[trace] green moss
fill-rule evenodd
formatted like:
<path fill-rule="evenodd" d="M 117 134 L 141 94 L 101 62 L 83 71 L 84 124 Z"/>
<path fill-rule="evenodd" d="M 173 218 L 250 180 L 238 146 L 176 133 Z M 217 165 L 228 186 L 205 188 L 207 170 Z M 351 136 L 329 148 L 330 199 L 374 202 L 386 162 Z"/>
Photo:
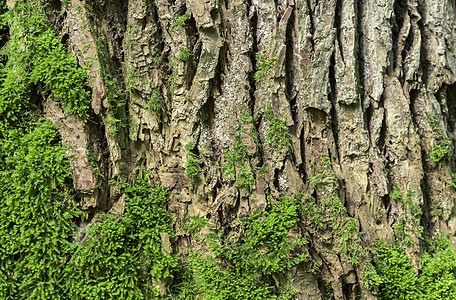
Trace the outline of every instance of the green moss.
<path fill-rule="evenodd" d="M 438 163 L 445 159 L 446 158 L 450 157 L 452 153 L 451 148 L 452 144 L 450 140 L 448 139 L 443 139 L 438 142 L 438 143 L 433 145 L 431 149 L 431 153 L 429 158 L 426 160 L 431 161 L 435 162 L 433 163 Z"/>
<path fill-rule="evenodd" d="M 315 233 L 319 230 L 323 230 L 327 228 L 326 219 L 326 218 L 323 213 L 321 208 L 318 205 L 315 198 L 311 196 L 309 196 L 309 198 L 306 202 L 303 208 L 303 215 L 304 219 L 308 221 L 308 227 L 311 232 Z"/>
<path fill-rule="evenodd" d="M 436 204 L 438 205 L 433 205 L 432 208 L 431 212 L 431 216 L 435 217 L 439 217 L 443 216 L 443 215 L 445 211 L 444 207 L 440 204 Z"/>
<path fill-rule="evenodd" d="M 316 190 L 318 198 L 310 196 L 303 206 L 302 213 L 304 221 L 308 230 L 318 236 L 324 237 L 330 231 L 332 239 L 328 240 L 319 239 L 323 243 L 330 243 L 334 251 L 341 255 L 345 262 L 357 265 L 364 261 L 367 255 L 367 250 L 363 245 L 359 229 L 359 225 L 357 220 L 347 215 L 347 211 L 338 195 L 338 179 L 333 170 L 328 156 L 322 155 L 321 160 L 315 162 L 315 166 L 319 165 L 319 168 L 315 168 L 314 173 L 311 177 L 310 181 Z"/>
<path fill-rule="evenodd" d="M 378 299 L 382 300 L 389 299 L 437 299 L 441 300 L 446 299 L 456 299 L 456 281 L 455 277 L 456 267 L 456 257 L 455 250 L 446 237 L 438 236 L 429 240 L 429 244 L 420 261 L 421 269 L 417 270 L 414 269 L 409 258 L 402 247 L 397 244 L 391 245 L 387 245 L 383 242 L 377 242 L 375 245 L 375 250 L 377 254 L 373 265 L 369 262 L 363 270 L 364 275 L 369 281 L 368 286 L 377 293 Z"/>
<path fill-rule="evenodd" d="M 170 226 L 172 218 L 167 208 L 168 194 L 166 190 L 152 187 L 146 175 L 138 177 L 132 185 L 120 185 L 121 191 L 125 196 L 125 214 L 121 216 L 103 215 L 89 226 L 83 240 L 76 236 L 75 218 L 81 215 L 72 189 L 71 176 L 66 150 L 60 143 L 58 131 L 50 122 L 31 122 L 14 129 L 9 129 L 0 136 L 0 150 L 5 156 L 0 156 L 0 243 L 0 299 L 119 299 L 156 299 L 158 292 L 150 279 L 169 280 L 177 260 L 163 249 L 161 234 L 166 233 L 172 239 L 173 232 Z"/>
<path fill-rule="evenodd" d="M 200 237 L 200 233 L 201 229 L 207 226 L 208 226 L 208 220 L 202 217 L 198 216 L 188 216 L 182 220 L 182 223 L 180 229 L 181 230 L 186 233 L 193 236 L 197 241 Z"/>
<path fill-rule="evenodd" d="M 197 155 L 193 153 L 194 150 L 196 146 L 195 142 L 189 141 L 184 148 L 185 148 L 186 152 L 187 152 L 186 161 L 185 173 L 187 178 L 189 178 L 192 182 L 196 182 L 199 178 L 200 173 L 198 165 L 198 159 Z"/>
<path fill-rule="evenodd" d="M 97 30 L 96 17 L 91 11 L 86 9 L 86 13 L 92 33 L 95 38 L 97 55 L 99 66 L 99 73 L 103 80 L 108 106 L 108 130 L 112 135 L 124 131 L 128 131 L 130 124 L 130 118 L 128 114 L 127 99 L 127 94 L 122 86 L 124 79 L 121 72 L 118 71 L 120 67 L 116 62 L 112 60 L 109 51 L 109 46 L 104 36 Z M 139 74 L 138 70 L 133 68 L 129 70 L 127 77 L 130 76 L 130 80 L 128 88 L 132 90 L 134 85 L 140 81 L 136 78 Z"/>
<path fill-rule="evenodd" d="M 452 173 L 451 176 L 452 180 L 449 185 L 449 186 L 452 190 L 456 191 L 456 173 Z"/>
<path fill-rule="evenodd" d="M 424 289 L 425 299 L 434 299 L 438 300 L 451 299 L 456 299 L 456 280 L 455 276 L 456 268 L 456 257 L 455 250 L 446 238 L 438 237 L 439 240 L 432 252 L 427 253 L 423 256 L 421 261 L 423 265 L 420 276 L 418 280 L 418 286 Z"/>
<path fill-rule="evenodd" d="M 86 120 L 89 118 L 91 97 L 85 72 L 82 68 L 78 67 L 76 60 L 67 50 L 47 24 L 41 1 L 29 2 L 22 0 L 16 2 L 14 7 L 9 13 L 9 22 L 11 22 L 11 37 L 7 45 L 2 48 L 2 52 L 9 57 L 2 74 L 0 96 L 0 120 L 10 123 L 18 121 L 22 112 L 30 108 L 29 93 L 32 85 L 38 85 L 38 92 L 45 97 L 51 94 L 60 99 L 68 111 L 73 112 Z"/>
<path fill-rule="evenodd" d="M 322 188 L 324 185 L 332 189 L 336 188 L 338 180 L 332 168 L 332 164 L 329 157 L 323 154 L 321 156 L 320 166 L 319 169 L 315 171 L 313 175 L 311 176 L 310 181 L 313 186 L 317 188 Z M 314 166 L 318 161 L 314 161 Z"/>
<path fill-rule="evenodd" d="M 68 53 L 57 37 L 54 32 L 49 29 L 44 32 L 35 38 L 27 40 L 28 48 L 33 53 L 37 54 L 32 61 L 33 67 L 30 74 L 30 79 L 33 84 L 43 83 L 45 87 L 56 97 L 62 100 L 68 111 L 74 112 L 87 120 L 90 109 L 90 93 L 87 88 L 87 78 L 84 70 L 78 66 L 74 57 Z"/>
<path fill-rule="evenodd" d="M 393 192 L 390 197 L 399 203 L 403 209 L 403 213 L 399 215 L 398 221 L 393 225 L 393 229 L 395 233 L 397 240 L 404 245 L 409 246 L 414 244 L 413 236 L 422 237 L 423 228 L 420 224 L 421 217 L 422 213 L 421 208 L 419 203 L 413 203 L 412 199 L 413 191 L 409 189 L 407 192 L 406 198 L 404 198 L 399 188 L 396 185 Z"/>
<path fill-rule="evenodd" d="M 125 129 L 128 127 L 129 123 L 129 118 L 126 116 L 121 116 L 121 118 L 120 119 L 115 117 L 112 113 L 111 116 L 107 119 L 106 120 L 108 131 L 111 134 L 115 134 L 119 132 L 122 128 Z"/>
<path fill-rule="evenodd" d="M 243 188 L 249 191 L 253 190 L 255 186 L 255 179 L 252 168 L 251 168 L 245 144 L 243 142 L 240 135 L 236 133 L 235 138 L 236 142 L 235 142 L 233 151 L 227 151 L 225 155 L 225 164 L 221 168 L 223 175 L 224 179 L 229 180 L 235 180 L 235 185 L 240 188 Z"/>
<path fill-rule="evenodd" d="M 278 57 L 274 57 L 269 59 L 267 57 L 267 53 L 263 51 L 264 52 L 261 52 L 257 53 L 256 58 L 257 60 L 256 71 L 254 75 L 254 80 L 258 83 L 268 74 L 269 74 L 276 61 L 278 61 Z"/>
<path fill-rule="evenodd" d="M 308 256 L 302 249 L 306 244 L 305 240 L 292 237 L 289 231 L 299 221 L 299 208 L 302 195 L 292 197 L 285 197 L 274 201 L 269 197 L 270 205 L 264 210 L 250 213 L 241 219 L 244 233 L 238 242 L 234 243 L 229 242 L 228 239 L 214 232 L 204 237 L 215 256 L 205 259 L 200 252 L 193 252 L 190 257 L 188 268 L 182 268 L 186 275 L 181 277 L 181 281 L 176 284 L 178 294 L 187 296 L 179 299 L 194 299 L 200 296 L 206 299 L 278 299 L 280 289 L 272 277 L 282 275 L 293 266 L 306 260 Z M 292 251 L 296 255 L 291 255 Z M 290 291 L 285 292 L 290 295 Z"/>
<path fill-rule="evenodd" d="M 359 265 L 365 254 L 359 232 L 359 225 L 357 220 L 350 217 L 346 217 L 344 222 L 340 230 L 341 237 L 338 246 L 339 252 L 346 262 L 355 265 Z"/>
<path fill-rule="evenodd" d="M 398 201 L 403 205 L 405 204 L 404 200 L 402 196 L 402 194 L 398 186 L 396 185 L 393 190 L 393 191 L 390 196 L 391 198 L 392 199 Z"/>
<path fill-rule="evenodd" d="M 325 299 L 334 299 L 334 290 L 331 284 L 331 282 L 323 280 L 323 288 L 325 292 Z"/>
<path fill-rule="evenodd" d="M 242 124 L 248 124 L 250 128 L 250 130 L 249 132 L 253 138 L 256 144 L 259 144 L 259 138 L 257 130 L 256 131 L 254 120 L 249 108 L 247 107 L 240 107 L 239 110 L 241 121 Z"/>
<path fill-rule="evenodd" d="M 427 119 L 434 131 L 436 141 L 432 146 L 430 150 L 431 152 L 427 161 L 431 161 L 435 163 L 440 163 L 444 160 L 449 158 L 452 154 L 452 142 L 446 136 L 442 131 L 439 126 L 439 121 L 437 117 L 430 115 L 426 113 Z"/>
<path fill-rule="evenodd" d="M 166 234 L 172 239 L 173 232 L 170 226 L 173 219 L 167 208 L 169 198 L 166 189 L 151 186 L 147 175 L 141 172 L 132 185 L 122 184 L 122 191 L 125 195 L 125 213 L 121 216 L 117 216 L 104 214 L 88 227 L 86 238 L 81 243 L 77 244 L 67 268 L 68 274 L 67 287 L 70 292 L 70 299 L 134 299 L 156 299 L 158 292 L 151 279 L 163 281 L 172 278 L 171 274 L 177 263 L 177 258 L 165 251 L 161 235 Z"/>
<path fill-rule="evenodd" d="M 86 148 L 88 152 L 87 157 L 89 161 L 90 165 L 92 169 L 98 177 L 98 181 L 99 180 L 105 176 L 101 173 L 101 172 L 98 166 L 97 159 L 94 149 L 93 144 L 88 142 L 88 140 L 86 140 Z"/>
<path fill-rule="evenodd" d="M 138 88 L 139 84 L 140 84 L 141 76 L 137 68 L 129 68 L 127 74 L 125 78 L 126 91 L 128 92 L 132 92 L 133 90 Z"/>
<path fill-rule="evenodd" d="M 245 189 L 250 192 L 254 189 L 256 184 L 254 168 L 252 169 L 251 160 L 256 161 L 256 172 L 263 172 L 267 169 L 267 165 L 263 165 L 262 169 L 258 167 L 262 159 L 258 156 L 260 144 L 258 133 L 255 127 L 253 118 L 248 107 L 242 107 L 239 109 L 240 117 L 240 122 L 236 121 L 234 123 L 237 132 L 233 134 L 235 141 L 232 151 L 227 151 L 225 155 L 225 163 L 221 168 L 223 174 L 223 178 L 227 180 L 234 180 L 237 187 Z M 253 138 L 256 148 L 255 153 L 249 155 L 245 144 L 242 138 L 245 134 L 245 127 L 248 127 L 250 137 Z"/>
<path fill-rule="evenodd" d="M 58 130 L 48 121 L 40 121 L 30 98 L 33 84 L 38 87 L 38 93 L 45 97 L 52 94 L 61 100 L 66 108 L 87 119 L 89 112 L 89 96 L 87 92 L 86 79 L 83 70 L 77 67 L 76 61 L 66 50 L 58 38 L 49 28 L 44 15 L 43 2 L 37 1 L 29 2 L 17 0 L 14 8 L 8 12 L 8 21 L 11 29 L 9 42 L 1 49 L 3 57 L 7 60 L 0 74 L 0 161 L 0 254 L 0 299 L 68 299 L 64 286 L 65 266 L 71 253 L 71 239 L 76 226 L 72 221 L 80 215 L 77 205 L 78 200 L 72 188 L 72 180 L 66 148 L 62 146 Z"/>
<path fill-rule="evenodd" d="M 58 131 L 49 121 L 43 122 L 30 121 L 4 131 L 0 135 L 0 205 L 0 284 L 0 299 L 68 299 L 64 288 L 65 266 L 72 251 L 70 241 L 75 228 L 73 219 L 80 214 L 74 201 L 74 194 L 71 190 L 71 176 L 66 150 L 61 144 Z"/>
<path fill-rule="evenodd" d="M 380 276 L 370 260 L 366 260 L 361 266 L 361 273 L 363 274 L 361 283 L 364 288 L 370 290 L 374 292 L 376 295 L 378 291 L 378 287 L 383 283 L 382 277 Z"/>
<path fill-rule="evenodd" d="M 378 259 L 376 265 L 377 272 L 381 278 L 381 283 L 379 286 L 379 299 L 422 299 L 422 293 L 418 287 L 418 279 L 412 266 L 410 260 L 404 252 L 399 246 L 388 246 L 383 243 L 378 243 L 376 246 L 377 255 Z"/>
<path fill-rule="evenodd" d="M 178 60 L 186 62 L 192 55 L 191 51 L 187 48 L 183 47 L 180 47 L 178 56 Z"/>
<path fill-rule="evenodd" d="M 151 94 L 149 97 L 148 104 L 148 108 L 154 112 L 158 118 L 162 118 L 163 119 L 167 114 L 167 110 L 165 101 L 158 87 L 157 87 L 153 85 L 151 87 Z"/>
<path fill-rule="evenodd" d="M 276 150 L 281 149 L 286 149 L 291 147 L 290 136 L 289 130 L 285 122 L 282 118 L 275 116 L 271 107 L 264 113 L 267 121 L 266 138 L 266 145 Z"/>
<path fill-rule="evenodd" d="M 172 31 L 173 31 L 178 27 L 184 27 L 186 25 L 186 21 L 190 18 L 190 14 L 187 12 L 185 12 L 184 15 L 180 16 L 181 17 L 176 18 L 172 24 Z"/>

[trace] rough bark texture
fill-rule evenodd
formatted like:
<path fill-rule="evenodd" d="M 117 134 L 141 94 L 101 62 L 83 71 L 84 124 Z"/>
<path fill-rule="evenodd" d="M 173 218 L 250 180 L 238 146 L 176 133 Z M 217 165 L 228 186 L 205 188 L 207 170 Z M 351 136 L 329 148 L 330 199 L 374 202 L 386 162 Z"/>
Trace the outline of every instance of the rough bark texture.
<path fill-rule="evenodd" d="M 47 9 L 54 28 L 64 38 L 82 66 L 92 63 L 87 70 L 93 90 L 93 122 L 85 123 L 76 116 L 66 115 L 53 99 L 48 99 L 45 106 L 46 116 L 59 126 L 65 144 L 73 146 L 75 187 L 83 196 L 85 209 L 95 212 L 122 206 L 122 197 L 108 183 L 110 179 L 130 180 L 140 168 L 146 168 L 158 183 L 169 189 L 173 196 L 170 208 L 176 215 L 175 230 L 186 215 L 200 215 L 236 234 L 240 229 L 239 216 L 245 212 L 266 207 L 268 194 L 276 197 L 304 192 L 303 202 L 313 195 L 321 205 L 330 194 L 337 194 L 346 208 L 346 215 L 357 219 L 366 245 L 378 239 L 400 239 L 393 227 L 405 218 L 412 224 L 421 225 L 429 235 L 450 233 L 453 243 L 456 230 L 455 192 L 449 187 L 455 170 L 454 147 L 456 136 L 456 16 L 454 0 L 362 1 L 324 0 L 108 0 L 103 4 L 93 0 L 72 0 L 65 6 L 54 0 Z M 322 279 L 331 282 L 336 299 L 352 298 L 359 289 L 365 299 L 376 299 L 371 293 L 358 286 L 363 274 L 322 241 L 321 236 L 308 229 L 305 220 L 296 232 L 309 240 L 309 254 L 318 264 L 318 271 L 311 274 L 305 264 L 294 267 L 287 276 L 293 280 L 300 299 L 319 299 L 323 297 Z M 318 172 L 325 157 L 329 158 L 338 181 L 330 190 L 316 190 L 310 179 Z M 235 176 L 226 176 L 223 172 L 228 152 L 233 152 L 238 141 L 244 144 L 248 157 L 235 164 Z M 410 189 L 412 203 L 419 206 L 424 213 L 413 223 L 411 213 L 391 196 L 396 185 L 404 196 Z M 197 143 L 192 152 L 197 159 L 198 178 L 190 179 L 186 175 L 186 162 L 190 156 L 184 147 L 190 142 Z M 407 231 L 413 242 L 408 243 L 407 251 L 416 265 L 421 250 L 417 230 L 412 228 Z M 173 251 L 186 255 L 192 243 L 187 236 L 178 236 Z M 274 137 L 271 132 L 274 120 L 286 126 L 290 136 Z M 448 153 L 434 160 L 438 146 L 447 147 Z M 239 180 L 251 175 L 255 180 L 243 185 Z M 103 176 L 98 176 L 90 165 L 90 159 Z M 181 24 L 177 21 L 186 13 L 190 16 Z M 431 213 L 437 208 L 441 210 L 440 214 Z"/>

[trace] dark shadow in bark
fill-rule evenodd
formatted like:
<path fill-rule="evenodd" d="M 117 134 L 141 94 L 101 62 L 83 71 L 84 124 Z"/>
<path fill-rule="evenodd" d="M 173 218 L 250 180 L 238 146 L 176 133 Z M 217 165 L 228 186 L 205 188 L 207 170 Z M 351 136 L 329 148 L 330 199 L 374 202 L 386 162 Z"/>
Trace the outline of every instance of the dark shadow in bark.
<path fill-rule="evenodd" d="M 420 224 L 425 230 L 424 234 L 430 233 L 434 231 L 431 221 L 432 201 L 432 196 L 430 193 L 430 183 L 427 181 L 431 179 L 427 176 L 423 176 L 425 177 L 421 181 L 421 189 L 423 196 L 423 205 L 421 206 L 422 214 L 420 221 Z M 415 128 L 420 136 L 420 143 L 422 162 L 423 170 L 425 174 L 431 171 L 431 167 L 426 159 L 427 155 L 424 149 L 423 144 L 424 134 L 419 122 L 420 117 L 418 113 L 415 108 L 417 104 L 416 103 L 420 92 L 417 90 L 410 90 L 410 111 L 412 116 L 412 120 Z"/>
<path fill-rule="evenodd" d="M 387 194 L 382 197 L 381 198 L 381 202 L 382 200 L 383 207 L 387 213 L 387 215 L 391 207 L 391 199 L 389 195 L 390 194 Z"/>
<path fill-rule="evenodd" d="M 335 299 L 334 296 L 334 290 L 330 282 L 328 281 L 323 280 L 320 276 L 317 280 L 318 285 L 318 289 L 319 289 L 323 299 L 331 300 Z"/>
<path fill-rule="evenodd" d="M 405 1 L 395 1 L 394 4 L 394 18 L 392 18 L 391 23 L 392 27 L 392 31 L 393 49 L 392 47 L 393 55 L 393 70 L 397 67 L 396 63 L 399 49 L 398 48 L 398 43 L 400 36 L 400 32 L 402 28 L 405 16 L 408 12 L 407 7 L 407 2 Z"/>
<path fill-rule="evenodd" d="M 198 67 L 199 59 L 201 55 L 201 49 L 202 44 L 200 40 L 200 37 L 194 17 L 192 15 L 187 22 L 187 24 L 185 27 L 186 36 L 187 36 L 190 42 L 189 49 L 192 53 L 192 55 L 188 61 L 187 59 L 186 70 L 185 74 L 187 81 L 187 89 L 190 89 L 196 73 Z"/>
<path fill-rule="evenodd" d="M 341 57 L 342 61 L 344 61 L 344 55 L 342 45 L 342 36 L 341 29 L 342 9 L 342 0 L 337 0 L 336 3 L 336 9 L 335 24 L 336 32 L 337 30 L 336 37 L 338 42 L 339 50 Z"/>
<path fill-rule="evenodd" d="M 456 82 L 455 84 L 449 85 L 447 87 L 446 96 L 446 100 L 448 108 L 448 124 L 451 140 L 452 138 L 453 144 L 456 142 Z"/>
<path fill-rule="evenodd" d="M 250 111 L 254 112 L 255 102 L 256 83 L 254 77 L 257 62 L 256 58 L 256 54 L 259 50 L 258 49 L 258 39 L 257 35 L 258 19 L 258 15 L 256 10 L 250 18 L 249 24 L 249 28 L 252 33 L 252 48 L 249 54 L 252 65 L 252 69 L 249 75 L 249 85 L 250 89 L 249 91 L 250 97 L 250 101 L 249 105 Z M 252 3 L 250 0 L 248 4 L 252 8 Z M 259 124 L 259 122 L 256 123 Z M 258 127 L 257 130 L 258 133 Z"/>
<path fill-rule="evenodd" d="M 339 140 L 338 131 L 338 117 L 336 109 L 337 103 L 336 85 L 335 72 L 335 57 L 334 52 L 331 57 L 331 62 L 329 68 L 329 75 L 330 91 L 328 94 L 328 99 L 332 105 L 330 112 L 331 121 L 330 119 L 331 128 L 333 136 L 335 143 L 336 156 L 339 162 L 340 160 Z"/>
<path fill-rule="evenodd" d="M 312 52 L 313 51 L 315 47 L 314 36 L 313 38 L 315 31 L 315 26 L 314 13 L 312 9 L 312 1 L 310 0 L 306 0 L 307 2 L 307 6 L 309 15 L 310 25 L 310 33 L 311 37 L 310 39 Z"/>

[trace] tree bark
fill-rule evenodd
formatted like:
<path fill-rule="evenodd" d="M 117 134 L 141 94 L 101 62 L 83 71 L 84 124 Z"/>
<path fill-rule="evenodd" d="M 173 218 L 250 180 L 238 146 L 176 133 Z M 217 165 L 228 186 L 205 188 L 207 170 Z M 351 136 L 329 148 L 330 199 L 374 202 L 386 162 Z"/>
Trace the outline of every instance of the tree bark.
<path fill-rule="evenodd" d="M 86 66 L 92 88 L 93 122 L 85 123 L 76 116 L 66 116 L 52 98 L 46 100 L 44 114 L 59 126 L 65 145 L 72 145 L 76 159 L 72 164 L 76 187 L 84 200 L 84 209 L 94 212 L 110 210 L 122 196 L 108 183 L 112 179 L 131 181 L 139 169 L 145 168 L 157 183 L 167 188 L 173 197 L 169 207 L 176 215 L 174 227 L 177 232 L 184 217 L 199 214 L 226 231 L 241 232 L 240 214 L 267 207 L 269 194 L 276 198 L 304 193 L 304 203 L 312 195 L 321 206 L 330 195 L 337 195 L 346 209 L 346 216 L 357 220 L 366 247 L 376 240 L 401 240 L 394 228 L 404 219 L 423 227 L 425 235 L 449 234 L 452 243 L 456 232 L 454 191 L 450 187 L 455 169 L 454 146 L 456 135 L 456 16 L 454 0 L 362 1 L 330 0 L 160 0 L 156 1 L 124 0 L 97 1 L 93 0 L 71 0 L 67 6 L 52 0 L 46 10 L 55 30 L 64 38 L 82 66 Z M 307 228 L 303 219 L 303 226 L 296 228 L 296 233 L 310 241 L 308 252 L 319 267 L 316 273 L 310 273 L 306 264 L 297 265 L 286 276 L 293 280 L 300 299 L 321 299 L 324 294 L 322 279 L 331 282 L 336 299 L 353 299 L 357 290 L 367 299 L 375 299 L 371 292 L 358 284 L 363 276 L 359 268 L 346 262 L 320 238 L 329 232 L 315 233 Z M 338 182 L 329 190 L 317 189 L 311 180 L 321 169 L 327 156 Z M 223 170 L 238 141 L 244 145 L 247 155 L 243 161 L 235 163 L 235 176 L 227 176 Z M 418 230 L 410 227 L 406 250 L 416 267 L 421 250 Z M 186 164 L 190 154 L 184 148 L 191 141 L 196 145 L 191 152 L 197 160 L 198 178 L 190 179 L 186 175 Z M 412 204 L 418 205 L 423 214 L 417 218 L 392 195 L 397 188 L 404 196 L 409 193 Z M 177 235 L 173 251 L 186 256 L 192 237 Z M 89 153 L 93 153 L 101 177 L 88 167 Z M 287 127 L 284 135 L 277 134 L 274 121 Z M 445 151 L 440 157 L 436 151 L 443 147 Z M 440 214 L 433 213 L 438 207 Z"/>

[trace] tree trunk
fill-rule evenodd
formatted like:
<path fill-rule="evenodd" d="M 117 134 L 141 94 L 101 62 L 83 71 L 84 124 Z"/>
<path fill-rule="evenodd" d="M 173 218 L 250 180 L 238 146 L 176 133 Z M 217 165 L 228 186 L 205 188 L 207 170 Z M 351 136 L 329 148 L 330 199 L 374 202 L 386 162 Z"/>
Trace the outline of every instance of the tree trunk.
<path fill-rule="evenodd" d="M 276 288 L 292 282 L 297 299 L 325 299 L 333 289 L 335 299 L 377 299 L 374 293 L 360 284 L 365 276 L 362 267 L 375 251 L 367 251 L 356 261 L 349 249 L 345 255 L 340 246 L 346 237 L 342 226 L 352 219 L 356 225 L 356 234 L 350 232 L 351 240 L 363 249 L 373 248 L 375 240 L 400 242 L 415 268 L 419 269 L 424 237 L 450 234 L 450 242 L 456 241 L 455 192 L 450 186 L 455 169 L 454 146 L 456 135 L 456 19 L 454 0 L 363 1 L 314 0 L 72 0 L 66 2 L 50 1 L 45 12 L 54 29 L 68 45 L 81 67 L 86 67 L 92 93 L 90 122 L 66 112 L 52 94 L 42 100 L 44 116 L 59 126 L 64 145 L 72 146 L 74 186 L 82 200 L 82 208 L 92 215 L 120 206 L 124 198 L 110 181 L 131 182 L 142 168 L 150 173 L 153 182 L 168 189 L 172 197 L 168 207 L 175 215 L 173 253 L 185 258 L 191 250 L 207 249 L 195 236 L 181 232 L 182 221 L 191 216 L 200 216 L 238 242 L 244 231 L 242 215 L 265 209 L 280 197 L 302 195 L 302 206 L 313 204 L 320 209 L 325 226 L 319 227 L 312 215 L 301 214 L 301 219 L 291 230 L 291 236 L 306 238 L 309 259 L 274 277 Z M 340 214 L 332 212 L 334 201 L 341 203 Z"/>

